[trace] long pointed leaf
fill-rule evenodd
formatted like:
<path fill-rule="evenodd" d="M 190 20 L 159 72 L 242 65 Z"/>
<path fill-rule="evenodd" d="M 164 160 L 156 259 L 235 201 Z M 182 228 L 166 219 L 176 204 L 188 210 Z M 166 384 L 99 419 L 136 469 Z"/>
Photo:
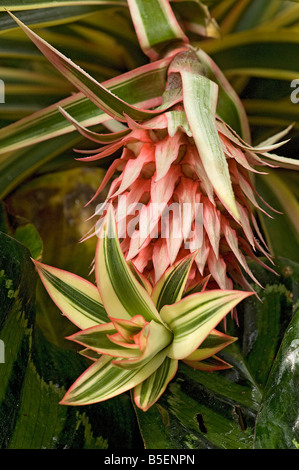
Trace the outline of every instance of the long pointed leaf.
<path fill-rule="evenodd" d="M 163 306 L 172 304 L 180 300 L 182 296 L 191 267 L 192 263 L 194 260 L 195 254 L 192 254 L 183 259 L 168 269 L 165 273 L 155 285 L 151 297 L 155 304 L 158 311 L 160 311 Z"/>
<path fill-rule="evenodd" d="M 106 323 L 110 321 L 105 310 L 98 290 L 95 285 L 78 276 L 63 270 L 49 266 L 39 262 L 35 261 L 35 265 L 42 281 L 47 291 L 52 299 L 64 315 L 65 315 L 76 325 L 81 329 L 88 328 L 102 323 Z"/>
<path fill-rule="evenodd" d="M 172 339 L 172 333 L 166 328 L 162 325 L 154 321 L 151 321 L 150 324 L 145 327 L 144 331 L 146 335 L 146 345 L 144 350 L 140 356 L 136 358 L 128 359 L 114 360 L 113 364 L 119 367 L 127 369 L 134 369 L 139 368 L 147 363 L 159 352 L 167 347 L 170 343 Z"/>
<path fill-rule="evenodd" d="M 97 107 L 87 98 L 81 92 L 33 114 L 0 130 L 0 153 L 4 153 L 30 145 L 67 133 L 74 131 L 74 127 L 64 118 L 59 110 L 59 106 L 69 113 L 72 117 L 82 125 L 89 126 L 105 122 L 111 118 Z M 129 103 L 136 105 L 147 107 L 155 106 L 161 104 L 162 100 L 162 95 L 165 86 L 167 69 L 171 60 L 171 56 L 151 64 L 148 64 L 109 80 L 103 83 L 106 88 Z"/>
<path fill-rule="evenodd" d="M 228 369 L 232 367 L 231 365 L 216 356 L 212 356 L 198 362 L 194 361 L 184 360 L 184 363 L 193 368 L 198 370 L 207 371 L 212 372 L 210 371 L 223 370 Z"/>
<path fill-rule="evenodd" d="M 161 365 L 165 358 L 165 352 L 162 351 L 141 369 L 127 370 L 111 365 L 112 357 L 104 356 L 89 367 L 77 380 L 70 388 L 61 402 L 61 404 L 70 405 L 80 405 L 96 403 L 109 399 L 133 388 L 152 374 Z"/>
<path fill-rule="evenodd" d="M 209 357 L 214 355 L 225 347 L 237 340 L 237 338 L 229 336 L 223 333 L 216 330 L 213 330 L 206 338 L 196 350 L 184 359 L 186 361 L 201 361 Z"/>
<path fill-rule="evenodd" d="M 132 131 L 126 128 L 127 129 L 113 133 L 109 133 L 103 134 L 97 133 L 88 129 L 83 126 L 77 121 L 68 113 L 60 107 L 58 108 L 63 115 L 82 135 L 88 139 L 93 141 L 99 143 L 107 144 L 115 142 L 121 139 L 127 135 Z"/>
<path fill-rule="evenodd" d="M 161 112 L 162 111 L 145 111 L 132 106 L 122 100 L 112 93 L 83 70 L 32 31 L 17 18 L 10 13 L 11 15 L 23 30 L 50 62 L 72 83 L 87 97 L 102 110 L 115 119 L 125 122 L 124 112 L 136 120 L 145 119 L 149 118 Z"/>
<path fill-rule="evenodd" d="M 236 203 L 231 181 L 227 162 L 221 144 L 217 129 L 216 120 L 216 115 L 218 92 L 218 85 L 213 81 L 202 75 L 202 66 L 194 56 L 192 52 L 184 52 L 176 57 L 172 63 L 170 68 L 169 73 L 180 73 L 182 81 L 183 97 L 184 108 L 187 118 L 196 146 L 209 179 L 215 191 L 222 202 L 234 218 L 239 222 L 239 212 Z"/>
<path fill-rule="evenodd" d="M 146 290 L 140 285 L 127 264 L 124 258 L 117 235 L 117 230 L 113 210 L 110 206 L 102 226 L 97 247 L 95 262 L 95 269 L 97 281 L 103 301 L 109 316 L 117 318 L 129 319 L 137 315 L 141 315 L 147 321 L 155 320 L 161 323 L 161 320 L 152 300 Z"/>
<path fill-rule="evenodd" d="M 23 0 L 9 0 L 5 2 L 5 5 L 0 6 L 0 11 L 11 10 L 29 10 L 39 8 L 47 8 L 61 6 L 86 5 L 113 6 L 127 5 L 124 0 L 41 0 L 26 0 L 26 2 Z"/>
<path fill-rule="evenodd" d="M 195 52 L 201 63 L 204 64 L 207 70 L 207 77 L 216 83 L 219 86 L 218 93 L 217 114 L 221 117 L 221 119 L 230 125 L 246 142 L 250 143 L 251 137 L 250 129 L 247 116 L 243 105 L 238 95 L 221 70 L 211 58 L 201 49 L 196 49 Z"/>
<path fill-rule="evenodd" d="M 134 388 L 134 399 L 135 403 L 138 407 L 144 411 L 147 411 L 160 397 L 164 392 L 168 384 L 172 379 L 176 373 L 178 365 L 178 361 L 171 359 L 167 357 L 158 369 L 148 378 Z"/>
<path fill-rule="evenodd" d="M 162 44 L 167 44 L 178 41 L 188 43 L 188 39 L 179 25 L 175 16 L 169 4 L 168 0 L 150 0 L 146 1 L 140 0 L 128 0 L 128 5 L 140 45 L 144 52 L 153 60 L 157 59 L 159 56 L 159 50 L 158 46 Z"/>
<path fill-rule="evenodd" d="M 133 348 L 132 345 L 128 345 L 132 347 L 126 347 L 118 345 L 111 341 L 108 336 L 115 334 L 116 330 L 112 322 L 107 324 L 95 326 L 84 330 L 74 334 L 68 337 L 67 339 L 77 342 L 79 344 L 91 349 L 99 354 L 105 354 L 109 356 L 118 357 L 129 358 L 136 357 L 140 356 L 140 351 L 137 345 Z"/>
<path fill-rule="evenodd" d="M 229 173 L 227 161 L 222 149 L 216 126 L 215 117 L 218 90 L 218 86 L 210 80 L 198 74 L 184 70 L 181 71 L 183 87 L 183 100 L 188 121 L 200 156 L 205 169 L 212 184 L 216 192 L 223 203 L 236 220 L 239 220 L 239 213 L 236 204 Z"/>
<path fill-rule="evenodd" d="M 177 359 L 182 359 L 188 356 L 196 350 L 208 335 L 225 316 L 241 301 L 252 294 L 248 292 L 217 290 L 201 293 L 193 294 L 170 306 L 166 305 L 161 309 L 160 314 L 162 318 L 168 325 L 174 335 L 173 341 L 168 351 L 167 355 L 172 358 Z"/>

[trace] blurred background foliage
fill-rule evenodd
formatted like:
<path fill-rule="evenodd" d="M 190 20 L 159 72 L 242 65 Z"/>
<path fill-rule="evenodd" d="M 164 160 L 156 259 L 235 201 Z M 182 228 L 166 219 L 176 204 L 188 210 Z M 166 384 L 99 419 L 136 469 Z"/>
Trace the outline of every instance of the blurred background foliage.
<path fill-rule="evenodd" d="M 29 256 L 88 278 L 96 241 L 94 237 L 83 243 L 77 243 L 91 226 L 96 203 L 88 204 L 103 178 L 112 158 L 91 164 L 76 161 L 73 148 L 88 148 L 91 144 L 76 132 L 67 132 L 51 138 L 51 127 L 45 139 L 37 114 L 63 100 L 75 97 L 77 92 L 47 61 L 6 12 L 10 10 L 28 26 L 100 82 L 105 81 L 148 63 L 148 59 L 140 49 L 126 1 L 33 1 L 4 0 L 0 6 L 0 76 L 5 86 L 5 102 L 0 104 L 0 246 L 0 337 L 6 344 L 6 363 L 0 365 L 0 423 L 2 448 L 190 448 L 299 448 L 297 420 L 299 375 L 298 334 L 299 230 L 298 173 L 287 169 L 273 169 L 267 176 L 259 175 L 255 181 L 257 190 L 266 201 L 280 212 L 270 219 L 259 213 L 259 222 L 276 262 L 277 277 L 255 266 L 266 289 L 260 293 L 262 304 L 256 299 L 248 299 L 240 309 L 240 325 L 227 325 L 241 340 L 229 348 L 226 359 L 235 366 L 231 371 L 209 374 L 182 367 L 161 401 L 146 413 L 135 410 L 127 394 L 102 404 L 78 409 L 61 407 L 58 402 L 67 387 L 85 366 L 84 361 L 64 338 L 72 332 L 72 327 L 56 308 L 36 278 Z M 257 143 L 291 124 L 290 141 L 280 149 L 280 155 L 298 159 L 299 133 L 299 104 L 291 101 L 291 82 L 299 77 L 299 3 L 280 0 L 228 0 L 186 1 L 171 1 L 172 7 L 192 43 L 208 53 L 225 74 L 241 99 L 248 116 L 253 142 Z M 37 134 L 35 144 L 18 135 L 24 123 L 32 123 L 24 129 Z M 85 103 L 80 109 L 82 120 L 92 111 Z M 100 123 L 92 129 L 106 131 Z M 286 365 L 291 356 L 293 361 L 291 369 Z M 7 143 L 16 142 L 12 150 Z"/>

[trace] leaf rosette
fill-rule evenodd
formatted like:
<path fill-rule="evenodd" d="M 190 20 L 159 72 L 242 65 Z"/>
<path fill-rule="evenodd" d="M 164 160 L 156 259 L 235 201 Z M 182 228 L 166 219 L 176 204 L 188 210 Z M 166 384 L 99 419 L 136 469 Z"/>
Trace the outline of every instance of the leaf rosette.
<path fill-rule="evenodd" d="M 113 209 L 109 207 L 102 227 L 97 246 L 95 261 L 96 285 L 74 274 L 34 261 L 42 281 L 49 294 L 64 315 L 78 327 L 79 331 L 67 338 L 85 347 L 79 352 L 93 362 L 67 391 L 61 403 L 67 405 L 85 405 L 103 401 L 133 389 L 135 405 L 145 411 L 158 400 L 176 373 L 179 359 L 195 369 L 212 371 L 232 367 L 216 355 L 222 349 L 237 339 L 214 329 L 236 305 L 252 293 L 233 290 L 204 290 L 204 283 L 201 291 L 187 295 L 185 287 L 195 254 L 188 255 L 169 268 L 154 286 L 130 263 L 126 262 L 118 239 L 116 223 Z"/>

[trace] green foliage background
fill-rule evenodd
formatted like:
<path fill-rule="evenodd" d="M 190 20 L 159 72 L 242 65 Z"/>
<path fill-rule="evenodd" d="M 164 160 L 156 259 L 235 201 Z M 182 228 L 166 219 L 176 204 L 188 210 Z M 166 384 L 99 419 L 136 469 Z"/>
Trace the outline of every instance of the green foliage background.
<path fill-rule="evenodd" d="M 90 227 L 87 220 L 94 210 L 94 205 L 85 206 L 98 187 L 110 162 L 88 165 L 75 161 L 73 148 L 86 148 L 91 144 L 73 132 L 47 140 L 41 138 L 31 145 L 21 140 L 14 123 L 70 96 L 75 90 L 44 59 L 4 10 L 11 9 L 24 22 L 101 82 L 147 63 L 147 59 L 140 49 L 125 1 L 102 2 L 92 5 L 79 1 L 59 6 L 59 1 L 28 1 L 26 10 L 21 2 L 7 0 L 0 5 L 0 76 L 5 82 L 5 103 L 0 103 L 0 192 L 1 196 L 0 231 L 0 338 L 5 343 L 5 362 L 0 364 L 0 447 L 4 449 L 142 449 L 295 449 L 299 447 L 298 411 L 299 407 L 299 327 L 298 174 L 287 169 L 271 170 L 268 176 L 259 176 L 255 182 L 258 193 L 282 214 L 273 214 L 273 220 L 259 215 L 260 224 L 274 257 L 276 276 L 253 263 L 252 268 L 265 289 L 254 286 L 261 299 L 249 298 L 238 308 L 239 324 L 228 321 L 227 331 L 240 339 L 222 353 L 222 358 L 235 366 L 231 370 L 211 373 L 195 371 L 183 365 L 158 403 L 145 413 L 135 408 L 127 394 L 93 406 L 65 407 L 58 404 L 68 387 L 86 367 L 86 362 L 64 338 L 71 333 L 73 328 L 51 302 L 37 278 L 30 256 L 87 278 L 96 240 L 77 243 Z M 254 142 L 258 142 L 292 123 L 291 140 L 281 150 L 284 156 L 298 158 L 299 105 L 290 101 L 290 81 L 299 77 L 297 56 L 299 45 L 299 6 L 295 1 L 204 1 L 218 25 L 212 37 L 200 36 L 190 20 L 196 18 L 198 26 L 207 18 L 196 2 L 171 2 L 192 41 L 207 51 L 224 72 L 238 93 L 247 112 Z M 82 119 L 93 110 L 85 104 L 78 112 Z M 29 131 L 38 136 L 41 131 L 37 120 Z M 17 144 L 13 150 L 7 147 L 8 137 Z"/>

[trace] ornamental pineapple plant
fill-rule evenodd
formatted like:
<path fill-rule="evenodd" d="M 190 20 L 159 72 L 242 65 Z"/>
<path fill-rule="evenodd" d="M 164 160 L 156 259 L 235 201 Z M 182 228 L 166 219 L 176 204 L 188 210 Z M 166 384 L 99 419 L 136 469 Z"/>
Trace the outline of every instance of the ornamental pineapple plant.
<path fill-rule="evenodd" d="M 106 189 L 106 197 L 93 215 L 94 224 L 82 239 L 99 238 L 92 269 L 96 277 L 96 285 L 71 273 L 35 261 L 37 272 L 54 302 L 79 330 L 67 338 L 84 347 L 80 353 L 92 363 L 69 389 L 61 403 L 68 405 L 82 405 L 101 402 L 131 390 L 135 405 L 145 412 L 158 401 L 177 372 L 179 360 L 198 371 L 228 370 L 232 366 L 215 354 L 237 340 L 221 331 L 229 312 L 237 322 L 236 305 L 256 291 L 252 284 L 263 287 L 250 267 L 251 260 L 275 274 L 275 264 L 259 221 L 260 214 L 271 219 L 273 209 L 255 188 L 255 178 L 265 177 L 278 167 L 297 170 L 297 160 L 276 154 L 276 149 L 289 143 L 288 136 L 294 126 L 289 124 L 264 138 L 258 145 L 252 143 L 249 123 L 240 98 L 220 68 L 205 50 L 205 45 L 192 40 L 194 34 L 217 38 L 220 31 L 205 4 L 193 2 L 199 18 L 192 22 L 192 11 L 182 10 L 182 2 L 129 0 L 126 4 L 140 45 L 147 62 L 123 74 L 100 82 L 36 33 L 10 11 L 10 16 L 42 53 L 79 93 L 20 121 L 3 131 L 4 148 L 12 150 L 20 145 L 14 135 L 26 145 L 76 131 L 87 143 L 87 148 L 75 148 L 76 160 L 87 165 L 99 164 L 111 157 L 105 176 L 90 203 L 96 203 Z M 233 8 L 227 18 L 227 25 L 238 16 Z M 226 2 L 219 2 L 214 11 L 220 15 L 222 3 L 224 14 Z M 87 102 L 91 113 L 82 112 Z M 101 130 L 89 128 L 96 124 Z M 236 88 L 243 85 L 236 80 Z"/>

